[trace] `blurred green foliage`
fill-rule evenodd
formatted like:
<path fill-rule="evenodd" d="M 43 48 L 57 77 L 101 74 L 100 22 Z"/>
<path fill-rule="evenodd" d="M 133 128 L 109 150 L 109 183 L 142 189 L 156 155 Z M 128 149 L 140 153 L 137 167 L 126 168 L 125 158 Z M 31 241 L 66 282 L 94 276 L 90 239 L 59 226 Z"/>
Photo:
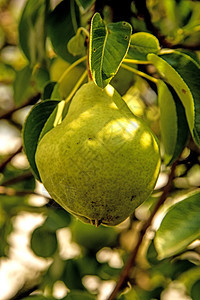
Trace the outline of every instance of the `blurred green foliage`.
<path fill-rule="evenodd" d="M 67 44 L 80 25 L 89 30 L 89 22 L 95 10 L 101 12 L 106 21 L 127 21 L 133 26 L 134 32 L 148 32 L 155 35 L 159 39 L 161 48 L 178 48 L 195 60 L 199 69 L 200 39 L 200 1 L 174 0 L 125 1 L 120 5 L 115 1 L 68 0 L 58 1 L 37 1 L 36 7 L 33 0 L 22 1 L 24 6 L 20 5 L 21 1 L 0 0 L 0 7 L 0 266 L 5 257 L 9 259 L 14 246 L 11 237 L 16 231 L 16 219 L 24 214 L 42 215 L 42 223 L 31 229 L 28 244 L 31 255 L 41 257 L 47 264 L 45 270 L 32 279 L 25 291 L 21 286 L 11 296 L 19 295 L 19 299 L 41 300 L 45 299 L 88 300 L 96 299 L 105 288 L 104 283 L 116 282 L 136 240 L 141 223 L 147 219 L 162 191 L 164 184 L 158 186 L 151 198 L 144 203 L 129 220 L 116 228 L 101 227 L 97 228 L 81 223 L 55 203 L 44 193 L 41 203 L 41 186 L 32 174 L 30 167 L 25 158 L 23 150 L 17 151 L 22 144 L 21 131 L 26 115 L 42 95 L 44 101 L 50 99 L 53 91 L 57 95 L 54 87 L 59 78 L 52 76 L 52 68 L 60 77 L 67 68 L 55 69 L 55 61 L 63 59 L 67 65 L 80 57 L 75 57 L 68 51 Z M 199 242 L 184 248 L 182 252 L 169 257 L 159 258 L 152 236 L 147 236 L 138 256 L 136 266 L 130 277 L 130 283 L 127 289 L 117 298 L 123 300 L 143 299 L 141 300 L 161 299 L 162 295 L 175 283 L 179 282 L 184 285 L 183 293 L 192 299 L 199 299 L 200 275 Z M 120 69 L 112 84 L 124 95 L 131 108 L 146 120 L 159 139 L 161 139 L 157 90 L 152 82 Z M 199 188 L 200 176 L 199 164 L 200 160 L 200 151 L 191 137 L 178 163 L 169 199 L 162 211 L 163 215 L 177 200 L 182 199 L 190 192 Z M 58 282 L 63 282 L 65 295 L 61 297 L 56 296 L 55 287 Z M 153 76 L 157 73 L 153 66 L 142 66 L 138 69 Z M 168 174 L 169 168 L 163 163 L 161 171 L 162 179 Z M 68 255 L 62 252 L 63 245 L 69 250 Z M 35 286 L 34 281 L 40 282 Z M 187 221 L 187 214 L 183 216 Z M 26 288 L 26 279 L 23 284 Z M 94 280 L 95 284 L 88 280 Z"/>

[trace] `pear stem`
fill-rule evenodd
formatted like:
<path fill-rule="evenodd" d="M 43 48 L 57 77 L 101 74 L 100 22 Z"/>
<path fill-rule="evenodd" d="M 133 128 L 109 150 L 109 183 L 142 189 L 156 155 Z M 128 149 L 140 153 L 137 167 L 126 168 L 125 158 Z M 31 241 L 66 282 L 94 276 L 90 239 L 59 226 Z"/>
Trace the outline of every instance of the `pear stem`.
<path fill-rule="evenodd" d="M 151 64 L 151 62 L 150 61 L 146 61 L 131 59 L 125 59 L 122 61 L 126 63 L 139 64 Z"/>
<path fill-rule="evenodd" d="M 83 31 L 88 39 L 89 37 L 89 32 L 86 28 L 82 27 L 78 28 L 76 35 L 78 35 L 79 36 Z"/>
<path fill-rule="evenodd" d="M 65 100 L 65 103 L 69 102 L 70 100 L 76 92 L 84 80 L 87 76 L 87 71 L 86 69 L 79 79 L 72 90 L 68 96 Z"/>
<path fill-rule="evenodd" d="M 87 56 L 85 56 L 81 57 L 81 58 L 77 60 L 67 68 L 60 78 L 59 77 L 58 83 L 61 83 L 65 76 L 75 67 L 79 64 L 86 60 L 87 58 Z"/>
<path fill-rule="evenodd" d="M 121 67 L 122 66 L 125 70 L 126 69 L 136 74 L 149 80 L 155 83 L 156 84 L 158 83 L 158 79 L 155 78 L 145 73 L 138 70 L 127 65 L 122 63 Z"/>

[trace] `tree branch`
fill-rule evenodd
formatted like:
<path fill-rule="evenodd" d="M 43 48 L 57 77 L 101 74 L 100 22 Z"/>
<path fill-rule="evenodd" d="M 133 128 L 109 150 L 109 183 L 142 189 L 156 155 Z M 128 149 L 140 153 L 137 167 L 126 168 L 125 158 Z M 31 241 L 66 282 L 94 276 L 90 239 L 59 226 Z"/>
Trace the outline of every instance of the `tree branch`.
<path fill-rule="evenodd" d="M 28 179 L 33 178 L 33 174 L 31 172 L 28 172 L 21 174 L 17 176 L 11 178 L 7 180 L 0 184 L 3 186 L 7 186 L 12 185 L 17 183 Z"/>
<path fill-rule="evenodd" d="M 15 107 L 9 111 L 5 113 L 0 116 L 0 119 L 9 119 L 12 115 L 15 112 L 29 105 L 33 105 L 34 104 L 40 99 L 41 95 L 39 92 L 38 94 L 37 94 L 34 96 L 30 98 L 23 104 L 18 107 Z"/>
<path fill-rule="evenodd" d="M 160 207 L 164 202 L 167 198 L 168 195 L 170 191 L 174 176 L 175 170 L 177 164 L 176 160 L 171 167 L 171 171 L 169 175 L 168 181 L 166 185 L 163 189 L 163 192 L 159 200 L 156 204 L 151 214 L 144 224 L 139 234 L 138 240 L 136 245 L 131 254 L 125 266 L 113 291 L 109 297 L 108 300 L 115 300 L 118 294 L 125 286 L 130 277 L 130 273 L 135 265 L 136 265 L 136 258 L 141 245 L 145 236 L 147 230 L 151 224 L 154 217 Z"/>
<path fill-rule="evenodd" d="M 5 187 L 1 185 L 0 188 L 0 195 L 13 196 L 21 196 L 34 195 L 38 196 L 43 197 L 49 200 L 51 200 L 53 199 L 49 197 L 44 195 L 31 190 L 17 190 L 13 189 L 15 188 Z"/>
<path fill-rule="evenodd" d="M 9 300 L 20 300 L 26 297 L 27 297 L 33 292 L 39 288 L 39 284 L 34 285 L 36 286 L 31 287 L 25 291 L 23 290 L 22 292 L 21 290 L 17 292 L 18 293 Z"/>
<path fill-rule="evenodd" d="M 21 152 L 23 147 L 21 145 L 18 149 L 7 158 L 1 162 L 0 167 L 0 173 L 2 173 L 7 165 L 12 159 L 14 156 Z"/>

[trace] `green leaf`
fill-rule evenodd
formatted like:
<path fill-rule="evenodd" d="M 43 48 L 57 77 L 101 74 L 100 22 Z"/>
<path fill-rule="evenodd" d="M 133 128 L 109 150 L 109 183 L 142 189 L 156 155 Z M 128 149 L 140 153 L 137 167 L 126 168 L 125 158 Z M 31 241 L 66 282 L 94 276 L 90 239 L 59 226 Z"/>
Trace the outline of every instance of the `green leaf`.
<path fill-rule="evenodd" d="M 37 228 L 33 231 L 33 233 L 31 239 L 31 247 L 34 253 L 38 256 L 43 257 L 45 258 L 50 257 L 56 252 L 57 248 L 57 240 L 56 233 L 53 231 L 48 230 L 42 226 Z"/>
<path fill-rule="evenodd" d="M 199 206 L 200 198 L 200 192 L 197 192 L 192 195 L 179 202 L 171 207 L 165 216 L 159 228 L 156 233 L 155 240 L 155 247 L 158 253 L 160 259 L 174 255 L 186 249 L 188 245 L 200 236 L 200 217 L 199 219 L 200 211 L 200 204 Z"/>
<path fill-rule="evenodd" d="M 48 215 L 43 225 L 43 227 L 49 230 L 56 231 L 56 230 L 61 228 L 66 227 L 70 224 L 71 219 L 70 215 L 66 210 L 62 209 L 48 209 Z"/>
<path fill-rule="evenodd" d="M 157 257 L 158 255 L 158 254 L 155 248 L 154 241 L 152 240 L 148 248 L 146 256 L 148 262 L 152 265 L 156 265 L 160 263 L 160 262 Z"/>
<path fill-rule="evenodd" d="M 33 74 L 33 77 L 37 86 L 37 89 L 41 92 L 42 92 L 47 83 L 51 80 L 50 79 L 49 73 L 46 67 L 38 65 L 39 66 L 35 67 Z"/>
<path fill-rule="evenodd" d="M 117 238 L 117 233 L 114 228 L 102 226 L 100 226 L 96 228 L 90 225 L 77 220 L 74 220 L 74 221 L 71 226 L 72 240 L 77 243 L 81 246 L 86 248 L 87 250 L 96 251 L 96 252 L 100 250 L 101 248 L 106 247 L 111 247 L 115 245 Z"/>
<path fill-rule="evenodd" d="M 200 280 L 199 280 L 197 281 L 196 281 L 192 287 L 191 292 L 191 296 L 193 300 L 199 300 L 200 290 Z"/>
<path fill-rule="evenodd" d="M 183 150 L 186 144 L 189 134 L 189 132 L 185 113 L 184 108 L 178 96 L 171 86 L 167 85 L 161 80 L 159 80 L 158 87 L 158 100 L 160 111 L 160 124 L 162 140 L 164 146 L 165 152 L 165 164 L 170 164 L 174 162 Z"/>
<path fill-rule="evenodd" d="M 60 101 L 56 106 L 46 122 L 40 134 L 38 141 L 39 142 L 45 134 L 53 128 L 57 126 L 57 125 L 61 123 L 67 112 L 69 107 L 69 102 L 66 104 L 64 100 L 62 101 Z"/>
<path fill-rule="evenodd" d="M 60 101 L 46 100 L 45 102 L 41 102 L 35 105 L 29 114 L 26 120 L 24 125 L 22 134 L 23 138 L 24 149 L 28 159 L 30 165 L 35 176 L 38 180 L 40 180 L 40 176 L 35 162 L 35 154 L 40 134 L 47 120 L 51 114 L 52 112 L 59 102 Z"/>
<path fill-rule="evenodd" d="M 130 46 L 127 54 L 127 58 L 138 60 L 147 60 L 147 55 L 150 53 L 158 54 L 158 53 L 160 50 L 159 42 L 157 38 L 151 34 L 150 33 L 142 32 L 137 32 L 139 33 L 134 33 L 131 37 Z"/>
<path fill-rule="evenodd" d="M 78 265 L 77 261 L 72 259 L 67 259 L 65 263 L 65 268 L 63 273 L 63 277 L 62 279 L 63 281 L 70 290 L 80 290 L 84 289 L 82 282 Z"/>
<path fill-rule="evenodd" d="M 42 96 L 42 99 L 45 100 L 50 99 L 55 86 L 57 82 L 53 81 L 52 81 L 48 83 L 47 83 L 44 88 Z"/>
<path fill-rule="evenodd" d="M 51 94 L 50 99 L 59 100 L 63 100 L 60 94 L 60 85 L 57 81 L 56 83 L 53 87 L 52 93 Z"/>
<path fill-rule="evenodd" d="M 85 33 L 82 29 L 81 26 L 77 31 L 76 35 L 71 38 L 68 43 L 67 48 L 69 52 L 70 53 L 74 56 L 81 55 L 86 55 L 87 49 L 85 45 L 86 38 L 86 34 Z"/>
<path fill-rule="evenodd" d="M 71 0 L 64 0 L 56 6 L 56 7 L 50 14 L 48 18 L 47 26 L 48 30 L 48 35 L 51 41 L 55 52 L 61 57 L 65 60 L 71 62 L 75 61 L 76 58 L 68 52 L 67 45 L 69 41 L 75 34 L 80 25 L 79 14 L 79 10 L 77 5 L 75 1 Z"/>
<path fill-rule="evenodd" d="M 200 88 L 200 68 L 198 64 L 189 56 L 185 54 L 181 53 L 177 51 L 170 51 L 170 52 L 158 56 L 154 54 L 149 54 L 148 59 L 154 64 L 165 81 L 171 85 L 174 89 L 179 97 L 185 109 L 188 125 L 195 142 L 200 146 L 200 96 L 199 92 Z"/>
<path fill-rule="evenodd" d="M 16 73 L 16 76 L 13 87 L 14 89 L 14 96 L 15 104 L 18 106 L 24 102 L 33 92 L 32 90 L 31 92 L 30 85 L 32 73 L 32 68 L 28 65 L 21 70 Z"/>
<path fill-rule="evenodd" d="M 92 76 L 95 82 L 99 87 L 104 88 L 108 84 L 119 68 L 121 63 L 127 52 L 130 43 L 130 39 L 132 28 L 130 24 L 126 22 L 111 23 L 106 26 L 99 13 L 96 13 L 93 17 L 91 23 L 90 43 L 89 48 L 89 63 Z"/>
<path fill-rule="evenodd" d="M 22 49 L 25 55 L 30 62 L 32 67 L 39 62 L 43 62 L 46 57 L 45 47 L 46 41 L 46 33 L 45 26 L 46 12 L 48 8 L 47 6 L 48 1 L 44 0 L 37 0 L 39 1 L 32 0 L 27 1 L 22 14 L 19 25 L 19 41 Z"/>

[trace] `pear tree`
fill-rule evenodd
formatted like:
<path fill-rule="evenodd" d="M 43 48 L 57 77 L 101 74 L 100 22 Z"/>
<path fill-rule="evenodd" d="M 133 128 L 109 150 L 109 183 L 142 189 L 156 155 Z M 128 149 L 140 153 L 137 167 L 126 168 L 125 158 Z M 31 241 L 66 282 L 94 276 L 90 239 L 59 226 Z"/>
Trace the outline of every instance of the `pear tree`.
<path fill-rule="evenodd" d="M 18 5 L 20 1 L 0 1 L 0 124 L 0 140 L 4 141 L 4 133 L 12 129 L 12 142 L 7 142 L 9 151 L 0 146 L 0 256 L 9 258 L 12 253 L 12 238 L 24 216 L 28 219 L 38 215 L 42 220 L 29 233 L 27 244 L 29 254 L 33 256 L 34 271 L 28 276 L 21 276 L 21 285 L 16 287 L 9 277 L 9 295 L 0 287 L 0 298 L 5 299 L 90 300 L 169 299 L 171 290 L 181 299 L 199 299 L 200 283 L 199 239 L 200 233 L 200 93 L 200 1 L 169 0 L 126 0 L 121 3 L 116 1 L 82 0 L 40 1 L 30 0 L 24 1 L 24 6 Z M 41 258 L 46 266 L 41 272 L 34 263 L 35 258 Z"/>

